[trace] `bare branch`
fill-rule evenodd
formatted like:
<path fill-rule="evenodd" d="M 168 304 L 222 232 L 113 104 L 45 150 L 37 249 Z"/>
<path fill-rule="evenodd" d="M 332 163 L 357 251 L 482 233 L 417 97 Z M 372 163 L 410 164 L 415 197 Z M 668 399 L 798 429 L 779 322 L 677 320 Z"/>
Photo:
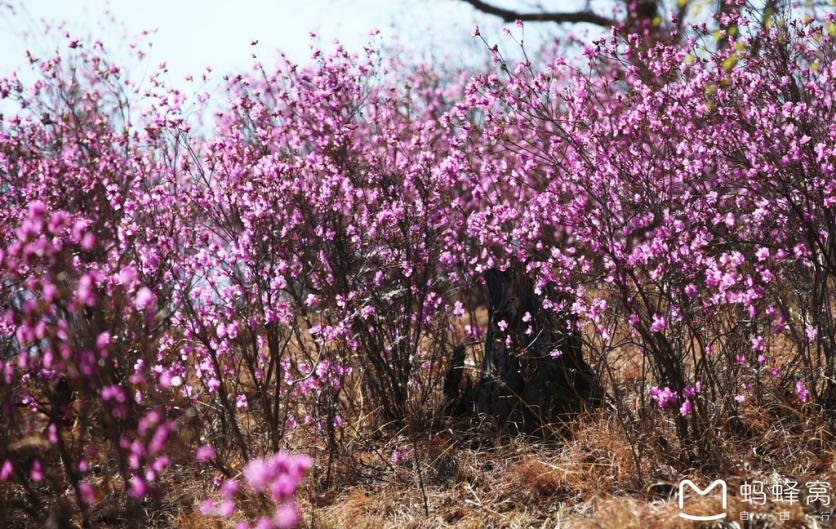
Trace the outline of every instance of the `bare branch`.
<path fill-rule="evenodd" d="M 476 9 L 485 13 L 496 16 L 507 22 L 518 20 L 525 22 L 534 22 L 577 23 L 584 22 L 601 26 L 611 26 L 615 24 L 615 20 L 596 14 L 590 11 L 566 12 L 538 12 L 524 13 L 495 6 L 479 0 L 462 0 Z"/>

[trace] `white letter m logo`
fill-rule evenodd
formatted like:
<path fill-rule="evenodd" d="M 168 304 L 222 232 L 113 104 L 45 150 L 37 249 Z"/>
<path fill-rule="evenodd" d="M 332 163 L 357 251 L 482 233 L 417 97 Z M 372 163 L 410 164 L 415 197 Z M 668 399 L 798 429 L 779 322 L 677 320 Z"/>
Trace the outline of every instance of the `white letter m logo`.
<path fill-rule="evenodd" d="M 686 479 L 679 483 L 678 493 L 679 497 L 678 502 L 680 511 L 679 516 L 685 519 L 697 521 L 710 521 L 724 519 L 727 515 L 726 511 L 727 505 L 727 483 L 723 480 L 716 480 L 711 483 L 704 489 L 699 488 L 693 481 Z M 685 496 L 686 486 L 693 490 L 699 496 L 706 496 L 714 489 L 719 487 L 720 491 L 721 506 L 724 512 L 712 515 L 694 515 L 683 512 L 685 505 Z"/>

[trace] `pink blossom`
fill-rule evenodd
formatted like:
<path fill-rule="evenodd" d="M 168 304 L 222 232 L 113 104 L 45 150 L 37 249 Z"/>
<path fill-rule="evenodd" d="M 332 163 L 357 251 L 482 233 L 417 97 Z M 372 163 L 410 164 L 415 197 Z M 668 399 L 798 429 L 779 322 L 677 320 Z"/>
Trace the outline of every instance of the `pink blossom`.
<path fill-rule="evenodd" d="M 152 293 L 150 289 L 146 287 L 141 287 L 138 291 L 134 300 L 134 305 L 137 310 L 143 311 L 147 310 L 152 307 L 156 300 L 156 296 Z"/>
<path fill-rule="evenodd" d="M 692 398 L 697 394 L 701 393 L 702 389 L 702 385 L 700 381 L 698 381 L 692 386 L 686 386 L 683 390 L 683 395 L 687 398 Z"/>
<path fill-rule="evenodd" d="M 294 503 L 284 503 L 278 506 L 273 517 L 273 521 L 277 529 L 289 529 L 297 526 L 300 518 L 298 510 Z"/>
<path fill-rule="evenodd" d="M 689 284 L 685 287 L 684 291 L 688 298 L 692 298 L 696 297 L 698 291 L 696 286 L 693 284 Z"/>
<path fill-rule="evenodd" d="M 807 402 L 809 398 L 809 392 L 806 386 L 802 380 L 798 380 L 795 386 L 796 394 L 799 400 L 803 403 Z"/>
<path fill-rule="evenodd" d="M 80 481 L 78 485 L 82 500 L 89 505 L 94 503 L 96 498 L 96 494 L 94 489 L 88 482 L 84 481 Z"/>
<path fill-rule="evenodd" d="M 818 334 L 817 330 L 814 326 L 810 325 L 806 325 L 805 328 L 805 333 L 808 340 L 811 343 L 815 341 Z"/>
<path fill-rule="evenodd" d="M 402 447 L 397 447 L 391 453 L 389 461 L 392 466 L 397 466 L 401 464 L 406 460 L 407 454 L 407 450 Z"/>
<path fill-rule="evenodd" d="M 142 478 L 136 475 L 131 478 L 129 483 L 130 487 L 128 494 L 132 497 L 138 499 L 143 498 L 146 494 L 148 489 L 146 481 Z"/>
<path fill-rule="evenodd" d="M 199 462 L 206 462 L 210 461 L 215 458 L 216 454 L 214 448 L 209 445 L 204 445 L 196 449 L 195 460 Z"/>
<path fill-rule="evenodd" d="M 673 404 L 679 399 L 676 393 L 668 387 L 660 389 L 654 385 L 649 391 L 650 396 L 656 401 L 657 409 L 664 409 Z"/>
<path fill-rule="evenodd" d="M 3 482 L 9 480 L 13 473 L 13 468 L 12 464 L 10 460 L 6 459 L 0 468 L 0 482 Z"/>
<path fill-rule="evenodd" d="M 30 476 L 33 481 L 38 482 L 43 481 L 44 477 L 41 461 L 37 459 L 33 461 L 30 472 Z"/>
<path fill-rule="evenodd" d="M 666 319 L 662 316 L 654 313 L 652 323 L 650 327 L 651 332 L 657 333 L 661 332 L 667 328 L 667 323 Z"/>

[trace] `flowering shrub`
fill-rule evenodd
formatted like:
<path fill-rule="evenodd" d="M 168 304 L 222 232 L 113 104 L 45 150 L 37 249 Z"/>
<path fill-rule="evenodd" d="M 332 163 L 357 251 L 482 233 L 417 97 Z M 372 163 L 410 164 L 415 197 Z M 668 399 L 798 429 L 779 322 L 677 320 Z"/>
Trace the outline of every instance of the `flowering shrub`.
<path fill-rule="evenodd" d="M 69 481 L 85 523 L 87 505 L 95 500 L 96 492 L 89 480 L 91 467 L 101 459 L 115 458 L 128 496 L 139 500 L 147 496 L 170 461 L 166 448 L 174 426 L 155 385 L 150 367 L 155 361 L 153 346 L 158 337 L 158 300 L 149 288 L 138 282 L 134 268 L 101 260 L 106 242 L 95 237 L 92 221 L 58 210 L 50 211 L 43 202 L 34 201 L 25 210 L 15 236 L 0 253 L 5 304 L 2 324 L 8 334 L 4 346 L 11 352 L 3 362 L 4 427 L 3 436 L 4 481 L 14 476 L 29 494 L 33 510 L 40 505 L 34 487 L 48 486 L 54 495 L 64 485 L 50 474 L 55 470 Z M 105 443 L 111 453 L 103 452 L 96 441 Z"/>
<path fill-rule="evenodd" d="M 140 525 L 142 505 L 164 500 L 172 467 L 215 478 L 220 499 L 201 498 L 203 515 L 254 520 L 257 528 L 294 526 L 301 517 L 293 497 L 309 466 L 318 485 L 332 485 L 333 458 L 357 446 L 345 440 L 438 411 L 440 384 L 454 347 L 481 339 L 482 272 L 522 262 L 543 309 L 576 325 L 595 370 L 604 375 L 623 427 L 636 434 L 645 424 L 671 422 L 688 454 L 716 464 L 718 437 L 742 433 L 741 410 L 758 404 L 776 414 L 788 402 L 805 409 L 834 407 L 836 142 L 834 107 L 833 17 L 807 22 L 779 21 L 754 29 L 744 13 L 718 17 L 721 46 L 705 47 L 696 35 L 683 46 L 615 34 L 593 44 L 577 60 L 558 55 L 546 64 L 508 62 L 493 48 L 496 71 L 452 76 L 382 58 L 377 52 L 318 54 L 306 68 L 283 61 L 272 71 L 257 62 L 251 73 L 228 77 L 210 127 L 187 116 L 207 110 L 208 94 L 191 99 L 161 82 L 162 69 L 140 85 L 109 61 L 101 45 L 69 40 L 69 55 L 31 59 L 41 77 L 27 87 L 13 76 L 0 82 L 0 97 L 16 100 L 20 113 L 0 119 L 0 479 L 10 506 L 37 523 L 68 518 L 92 527 L 91 511 L 107 496 L 122 509 L 121 516 Z M 314 460 L 281 451 L 303 444 Z M 624 365 L 638 366 L 639 374 L 628 378 Z"/>
<path fill-rule="evenodd" d="M 191 188 L 202 249 L 186 264 L 200 280 L 192 291 L 185 324 L 199 360 L 218 365 L 199 373 L 210 392 L 223 391 L 225 363 L 245 362 L 246 377 L 235 377 L 239 399 L 247 385 L 254 404 L 270 427 L 269 440 L 275 450 L 286 426 L 308 421 L 328 430 L 341 420 L 337 406 L 346 376 L 358 365 L 370 374 L 363 379 L 366 390 L 389 418 L 403 418 L 415 372 L 423 362 L 437 363 L 447 344 L 448 260 L 441 256 L 454 238 L 445 177 L 437 170 L 443 152 L 428 147 L 439 140 L 440 129 L 433 121 L 421 119 L 425 108 L 410 109 L 409 96 L 393 86 L 366 86 L 378 67 L 372 51 L 361 61 L 340 50 L 308 69 L 285 63 L 269 75 L 229 79 L 229 107 L 217 115 L 217 136 L 207 144 L 205 156 L 199 161 L 205 181 Z M 304 412 L 286 399 L 290 395 L 312 399 Z M 231 398 L 220 395 L 223 407 L 233 416 Z"/>
<path fill-rule="evenodd" d="M 269 498 L 276 505 L 272 517 L 260 516 L 253 526 L 243 521 L 236 525 L 236 529 L 282 529 L 295 527 L 299 520 L 299 514 L 294 501 L 295 492 L 302 478 L 311 465 L 310 459 L 306 456 L 296 456 L 281 452 L 268 457 L 249 461 L 244 468 L 244 476 L 249 487 L 257 493 L 269 493 Z M 204 515 L 228 517 L 234 513 L 236 507 L 234 498 L 241 488 L 236 479 L 227 479 L 220 487 L 221 501 L 205 500 L 201 505 L 201 511 Z"/>
<path fill-rule="evenodd" d="M 661 410 L 673 414 L 682 442 L 706 449 L 701 455 L 710 459 L 715 433 L 708 425 L 736 419 L 743 403 L 813 399 L 832 407 L 834 395 L 833 253 L 836 180 L 834 163 L 832 15 L 827 26 L 782 21 L 744 34 L 732 30 L 750 25 L 745 14 L 719 21 L 727 46 L 711 52 L 692 39 L 684 46 L 657 45 L 648 49 L 638 37 L 602 39 L 584 50 L 586 64 L 570 64 L 560 57 L 541 71 L 526 63 L 516 65 L 500 62 L 503 73 L 476 77 L 468 90 L 473 96 L 458 107 L 459 116 L 476 113 L 484 117 L 480 127 L 459 132 L 470 167 L 487 195 L 484 208 L 469 217 L 469 232 L 500 255 L 523 259 L 542 287 L 554 285 L 576 297 L 572 309 L 588 326 L 586 349 L 596 351 L 604 373 L 620 352 L 636 347 L 642 356 L 641 369 L 660 385 L 640 390 Z M 624 391 L 624 385 L 612 379 L 613 391 Z"/>

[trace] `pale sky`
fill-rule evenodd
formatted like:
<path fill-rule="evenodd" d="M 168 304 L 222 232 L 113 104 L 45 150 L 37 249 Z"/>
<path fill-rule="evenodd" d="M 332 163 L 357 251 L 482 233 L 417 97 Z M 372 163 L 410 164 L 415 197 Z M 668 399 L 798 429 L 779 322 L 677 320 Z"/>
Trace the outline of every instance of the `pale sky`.
<path fill-rule="evenodd" d="M 318 33 L 318 46 L 328 49 L 336 39 L 350 50 L 358 50 L 369 41 L 370 29 L 381 30 L 380 42 L 394 44 L 430 60 L 455 63 L 474 61 L 484 64 L 489 55 L 483 45 L 471 36 L 472 26 L 477 23 L 488 40 L 499 43 L 508 57 L 516 46 L 500 35 L 502 20 L 478 12 L 460 0 L 72 0 L 0 0 L 0 77 L 17 70 L 25 83 L 33 78 L 26 62 L 26 49 L 41 57 L 53 53 L 57 45 L 66 46 L 67 40 L 43 36 L 43 19 L 52 24 L 65 21 L 67 30 L 75 37 L 102 41 L 117 64 L 131 69 L 128 42 L 144 30 L 153 31 L 151 52 L 143 68 L 152 69 L 165 60 L 169 71 L 168 86 L 182 86 L 187 73 L 197 77 L 210 65 L 216 75 L 248 69 L 252 64 L 251 54 L 255 52 L 268 66 L 280 49 L 297 62 L 305 62 L 310 56 L 310 32 Z M 529 49 L 563 31 L 553 24 L 528 24 L 525 30 L 525 40 Z M 538 2 L 548 9 L 566 10 L 581 5 L 581 0 L 546 0 Z M 530 0 L 492 0 L 495 5 L 529 9 L 537 3 Z M 584 25 L 567 25 L 564 30 L 584 32 Z M 11 110 L 8 101 L 0 101 L 0 113 Z M 4 4 L 18 5 L 16 14 L 11 14 Z"/>
<path fill-rule="evenodd" d="M 23 64 L 25 50 L 35 43 L 47 49 L 55 47 L 40 35 L 40 20 L 65 21 L 71 33 L 103 40 L 110 50 L 118 52 L 125 42 L 122 29 L 108 21 L 104 14 L 107 9 L 132 35 L 144 30 L 154 30 L 152 59 L 157 62 L 165 60 L 173 76 L 199 73 L 209 64 L 217 71 L 240 70 L 248 65 L 253 48 L 250 43 L 257 39 L 259 56 L 280 48 L 296 61 L 304 61 L 309 53 L 309 32 L 315 31 L 324 46 L 337 39 L 350 49 L 357 49 L 367 42 L 369 29 L 380 29 L 384 39 L 396 40 L 409 49 L 445 51 L 455 54 L 469 38 L 470 29 L 476 21 L 485 28 L 500 27 L 498 19 L 477 14 L 470 6 L 456 0 L 69 0 L 22 0 L 26 12 L 11 16 L 5 12 L 0 15 L 0 74 L 5 74 Z M 25 40 L 22 35 L 26 32 L 35 35 Z"/>

